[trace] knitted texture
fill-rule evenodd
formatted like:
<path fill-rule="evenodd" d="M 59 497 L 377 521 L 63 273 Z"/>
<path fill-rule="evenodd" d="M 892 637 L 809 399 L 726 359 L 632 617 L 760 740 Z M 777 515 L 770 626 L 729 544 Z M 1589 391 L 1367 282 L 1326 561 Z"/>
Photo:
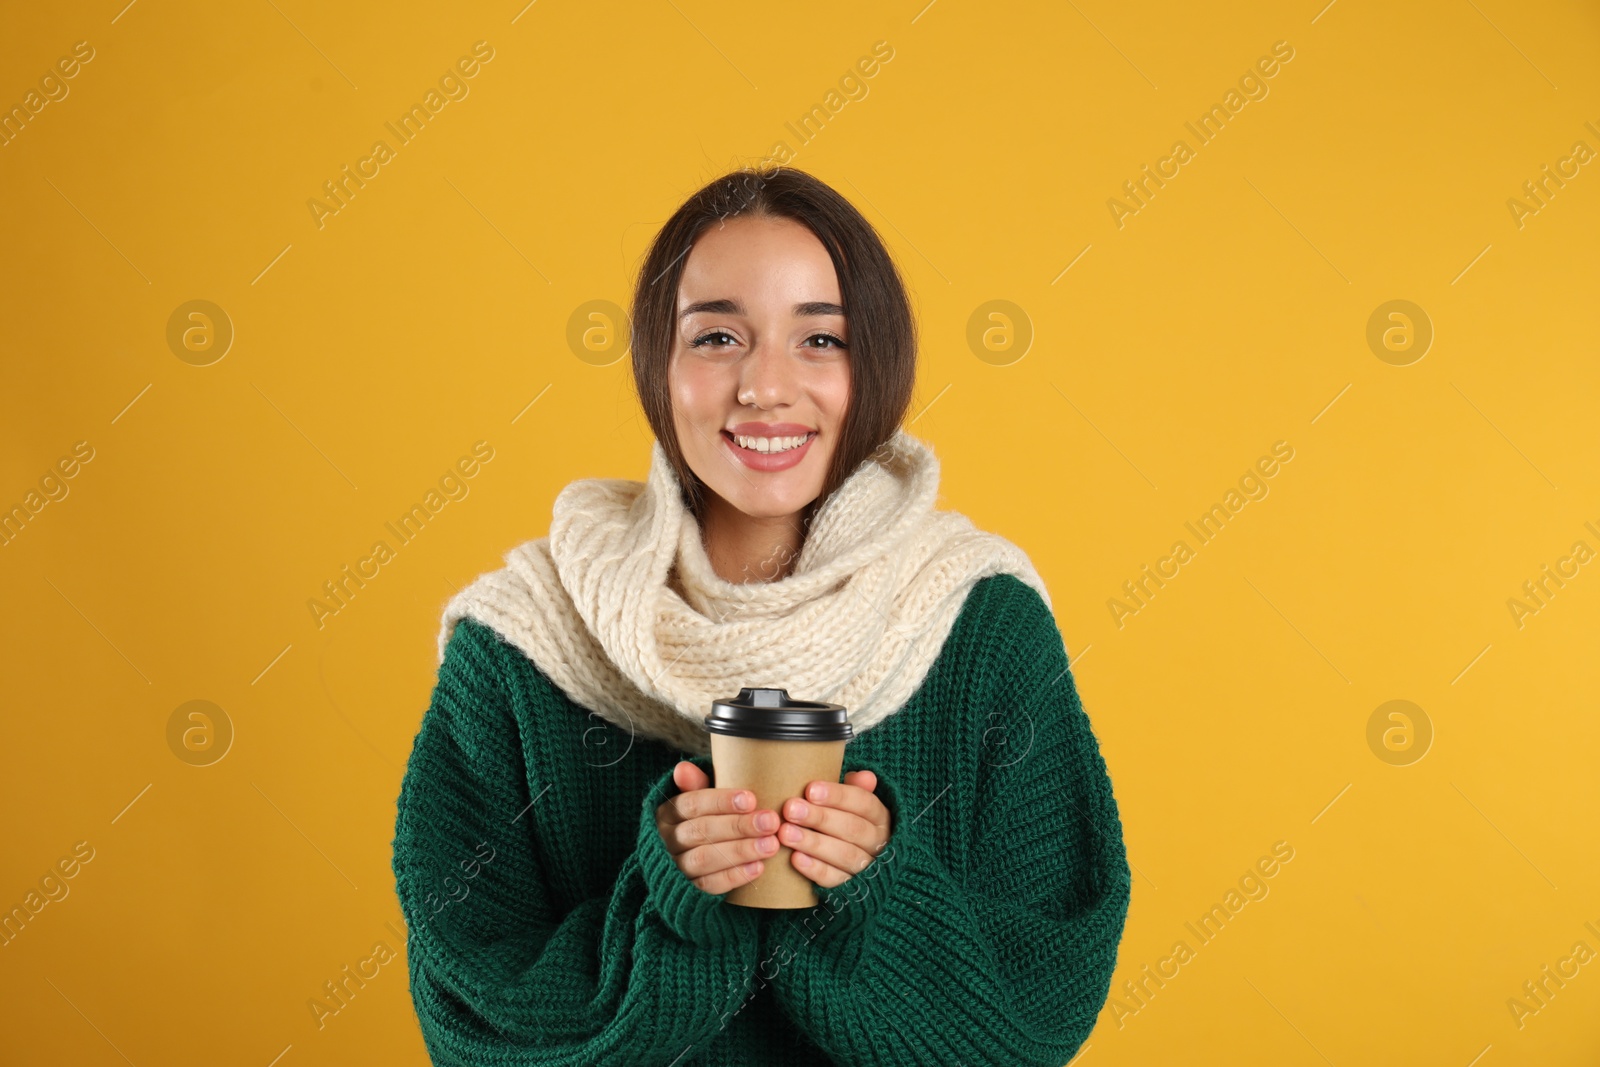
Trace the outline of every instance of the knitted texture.
<path fill-rule="evenodd" d="M 871 769 L 892 824 L 887 848 L 810 909 L 748 910 L 700 889 L 679 870 L 655 826 L 655 808 L 678 791 L 670 772 L 681 757 L 712 773 L 711 759 L 630 733 L 568 699 L 537 664 L 485 624 L 465 618 L 453 631 L 400 788 L 393 858 L 397 890 L 407 920 L 410 987 L 426 1047 L 436 1064 L 534 1065 L 895 1065 L 1063 1065 L 1082 1045 L 1106 1000 L 1132 887 L 1111 780 L 1079 698 L 1056 621 L 1039 593 L 1012 574 L 996 574 L 973 584 L 935 661 L 902 710 L 847 743 L 843 770 Z"/>
<path fill-rule="evenodd" d="M 567 697 L 626 730 L 700 755 L 710 752 L 703 723 L 713 701 L 737 693 L 742 686 L 779 686 L 801 699 L 838 702 L 848 708 L 853 729 L 862 733 L 904 705 L 939 652 L 972 583 L 993 573 L 1015 573 L 1049 603 L 1046 587 L 1022 549 L 1000 535 L 978 529 L 960 512 L 935 510 L 940 464 L 928 445 L 901 429 L 821 504 L 789 574 L 773 582 L 788 560 L 776 557 L 738 583 L 725 580 L 712 569 L 697 519 L 683 506 L 679 484 L 658 440 L 647 480 L 583 479 L 572 482 L 556 497 L 549 536 L 524 543 L 506 554 L 506 566 L 481 576 L 447 603 L 437 641 L 441 661 L 458 619 L 472 616 L 502 634 L 541 667 Z"/>

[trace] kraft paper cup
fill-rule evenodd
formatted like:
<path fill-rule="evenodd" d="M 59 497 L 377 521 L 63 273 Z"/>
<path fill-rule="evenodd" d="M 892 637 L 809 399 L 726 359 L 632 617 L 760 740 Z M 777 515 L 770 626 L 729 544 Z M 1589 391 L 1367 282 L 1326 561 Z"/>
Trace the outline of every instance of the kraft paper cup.
<path fill-rule="evenodd" d="M 706 723 L 710 736 L 715 788 L 749 789 L 757 798 L 756 810 L 770 809 L 782 816 L 784 801 L 801 795 L 812 780 L 840 782 L 845 744 L 854 734 L 843 705 L 792 700 L 785 689 L 744 687 L 736 697 L 714 702 Z M 748 907 L 778 909 L 814 907 L 817 902 L 816 885 L 792 867 L 791 850 L 780 842 L 776 853 L 763 859 L 763 874 L 723 895 L 726 902 Z"/>

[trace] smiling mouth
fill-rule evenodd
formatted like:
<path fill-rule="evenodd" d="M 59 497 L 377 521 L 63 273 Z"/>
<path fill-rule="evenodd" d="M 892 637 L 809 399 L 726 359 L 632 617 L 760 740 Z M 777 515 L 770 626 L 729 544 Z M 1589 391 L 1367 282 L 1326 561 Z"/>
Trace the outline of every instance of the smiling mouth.
<path fill-rule="evenodd" d="M 802 435 L 782 435 L 774 437 L 761 437 L 734 434 L 726 430 L 721 430 L 722 435 L 737 447 L 759 455 L 777 455 L 802 447 L 812 438 L 816 436 L 817 431 L 811 431 Z"/>

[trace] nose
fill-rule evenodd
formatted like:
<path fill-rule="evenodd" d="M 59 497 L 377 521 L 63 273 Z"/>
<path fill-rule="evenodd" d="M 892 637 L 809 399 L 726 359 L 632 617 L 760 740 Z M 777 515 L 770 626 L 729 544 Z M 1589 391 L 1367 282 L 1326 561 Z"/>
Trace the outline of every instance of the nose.
<path fill-rule="evenodd" d="M 752 404 L 764 409 L 776 408 L 792 404 L 797 398 L 798 387 L 794 362 L 784 349 L 781 340 L 769 338 L 761 339 L 741 363 L 737 401 L 742 404 Z"/>

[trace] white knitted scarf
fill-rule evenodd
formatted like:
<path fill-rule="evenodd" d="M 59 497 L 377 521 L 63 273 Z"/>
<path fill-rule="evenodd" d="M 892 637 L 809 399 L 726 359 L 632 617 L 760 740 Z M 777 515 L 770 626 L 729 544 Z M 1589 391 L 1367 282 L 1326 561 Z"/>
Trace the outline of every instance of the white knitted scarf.
<path fill-rule="evenodd" d="M 776 581 L 729 582 L 713 572 L 696 519 L 683 505 L 677 478 L 658 441 L 646 482 L 598 478 L 573 481 L 556 497 L 549 536 L 525 542 L 506 554 L 506 566 L 480 576 L 447 603 L 438 640 L 440 661 L 458 619 L 469 616 L 487 625 L 527 655 L 573 702 L 619 727 L 695 754 L 710 752 L 704 721 L 713 700 L 733 696 L 744 686 L 785 687 L 793 698 L 841 703 L 857 735 L 894 713 L 916 692 L 939 653 L 974 582 L 996 572 L 1014 573 L 1050 602 L 1043 581 L 1019 546 L 977 527 L 961 513 L 935 510 L 940 464 L 928 445 L 900 429 L 818 507 L 790 574 Z"/>

